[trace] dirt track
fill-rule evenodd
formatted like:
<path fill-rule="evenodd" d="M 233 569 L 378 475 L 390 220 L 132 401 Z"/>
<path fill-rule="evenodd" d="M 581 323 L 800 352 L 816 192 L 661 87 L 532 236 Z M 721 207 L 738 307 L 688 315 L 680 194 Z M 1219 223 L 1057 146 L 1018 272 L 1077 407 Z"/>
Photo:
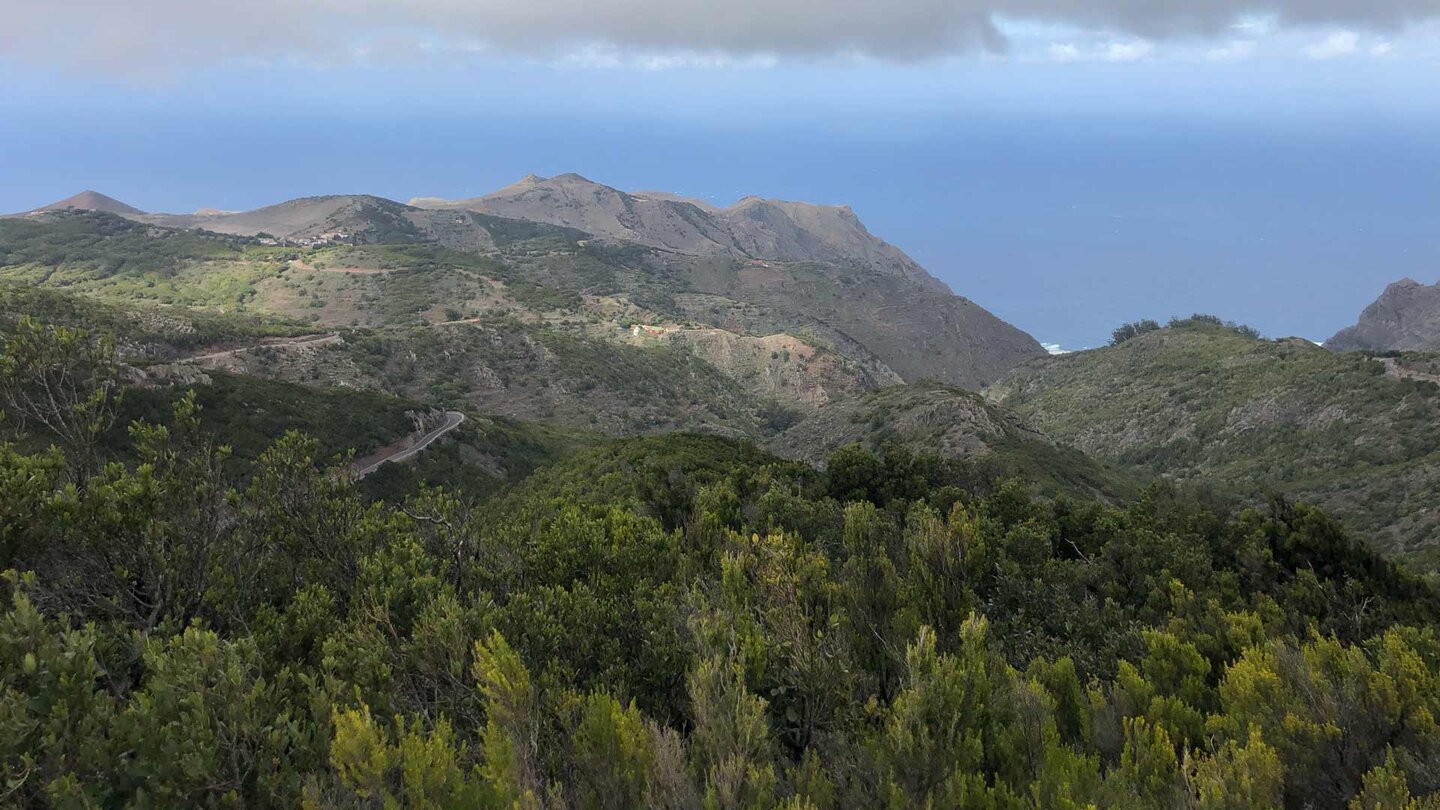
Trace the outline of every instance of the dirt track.
<path fill-rule="evenodd" d="M 1430 374 L 1413 370 L 1399 365 L 1398 359 L 1391 357 L 1378 358 L 1384 364 L 1387 376 L 1397 379 L 1408 379 L 1440 384 L 1440 375 Z"/>
<path fill-rule="evenodd" d="M 177 361 L 183 363 L 205 363 L 232 357 L 239 354 L 263 348 L 285 350 L 297 348 L 320 346 L 341 342 L 341 337 L 334 333 L 328 333 L 275 340 L 253 345 L 188 357 Z"/>

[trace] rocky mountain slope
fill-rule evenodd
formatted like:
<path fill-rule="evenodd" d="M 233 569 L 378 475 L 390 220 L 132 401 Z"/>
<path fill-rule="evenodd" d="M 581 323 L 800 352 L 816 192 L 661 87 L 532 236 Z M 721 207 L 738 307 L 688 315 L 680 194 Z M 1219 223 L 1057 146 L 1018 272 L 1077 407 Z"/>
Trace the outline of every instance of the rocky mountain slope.
<path fill-rule="evenodd" d="M 1357 354 L 1336 355 L 1302 339 L 1257 340 L 1220 326 L 1198 324 L 1150 332 L 1113 347 L 1036 361 L 1017 368 L 985 392 L 990 400 L 1015 411 L 1046 434 L 1090 454 L 1145 473 L 1208 484 L 1251 500 L 1270 490 L 1323 505 L 1378 547 L 1432 566 L 1440 557 L 1440 513 L 1434 509 L 1440 478 L 1440 385 L 1388 376 L 1383 363 Z"/>
<path fill-rule="evenodd" d="M 949 289 L 895 247 L 869 233 L 850 208 L 748 197 L 723 210 L 702 202 L 665 194 L 631 194 L 600 184 L 573 173 L 546 178 L 531 175 L 510 186 L 487 195 L 465 200 L 417 198 L 410 204 L 425 208 L 476 210 L 509 218 L 560 225 L 607 238 L 700 255 L 722 252 L 738 257 L 789 262 L 818 262 L 865 267 L 877 272 L 902 277 L 940 293 Z"/>
<path fill-rule="evenodd" d="M 1440 284 L 1429 286 L 1408 278 L 1390 285 L 1378 299 L 1363 311 L 1357 324 L 1342 330 L 1328 340 L 1324 346 L 1335 351 L 1440 351 Z"/>
<path fill-rule="evenodd" d="M 820 338 L 855 356 L 868 355 L 904 380 L 933 379 L 970 388 L 979 388 L 1018 362 L 1044 354 L 1035 340 L 967 299 L 955 295 L 896 248 L 871 234 L 848 207 L 822 206 L 749 197 L 725 209 L 672 195 L 622 192 L 571 173 L 552 178 L 528 177 L 501 191 L 468 200 L 415 199 L 411 204 L 431 208 L 483 211 L 508 218 L 548 223 L 656 250 L 633 256 L 663 276 L 683 280 L 682 288 L 760 307 L 773 318 L 768 331 L 793 331 L 798 323 Z M 686 315 L 708 321 L 705 312 L 690 309 Z"/>
<path fill-rule="evenodd" d="M 685 263 L 687 283 L 695 291 L 747 304 L 745 312 L 723 313 L 721 323 L 743 320 L 757 312 L 768 314 L 769 323 L 790 331 L 800 327 L 850 355 L 873 357 L 904 381 L 932 380 L 977 390 L 1019 363 L 1046 354 L 1031 336 L 1011 326 L 968 299 L 951 294 L 938 294 L 898 276 L 874 273 L 852 267 L 810 262 L 790 263 L 717 257 Z M 691 309 L 690 316 L 708 320 L 709 315 Z"/>
<path fill-rule="evenodd" d="M 17 290 L 59 288 L 108 301 L 107 312 L 235 311 L 289 323 L 289 333 L 333 331 L 342 338 L 304 353 L 263 349 L 226 357 L 227 370 L 299 382 L 383 391 L 410 398 L 621 435 L 684 429 L 751 437 L 765 436 L 826 401 L 899 379 L 872 362 L 860 362 L 817 341 L 776 332 L 740 333 L 666 317 L 619 294 L 577 293 L 575 287 L 647 289 L 624 269 L 581 252 L 556 256 L 540 242 L 505 232 L 516 253 L 485 257 L 423 245 L 294 247 L 143 225 L 103 214 L 70 212 L 0 222 L 0 279 L 19 283 Z M 545 262 L 525 262 L 531 252 L 544 256 Z M 163 363 L 175 358 L 172 352 L 155 355 Z"/>
<path fill-rule="evenodd" d="M 790 262 L 817 262 L 861 266 L 877 272 L 903 277 L 940 293 L 949 289 L 894 246 L 870 234 L 848 206 L 830 206 L 748 197 L 723 210 L 699 201 L 659 193 L 631 194 L 590 181 L 574 173 L 548 179 L 530 175 L 512 186 L 468 201 L 418 197 L 408 205 L 368 195 L 335 195 L 302 198 L 246 212 L 203 211 L 192 214 L 148 213 L 91 190 L 27 213 L 63 210 L 96 210 L 163 226 L 251 236 L 265 234 L 288 241 L 341 241 L 371 243 L 434 241 L 460 247 L 490 247 L 488 238 L 456 238 L 457 233 L 485 229 L 466 212 L 486 213 L 510 219 L 564 226 L 594 236 L 703 256 L 721 251 L 738 257 Z"/>

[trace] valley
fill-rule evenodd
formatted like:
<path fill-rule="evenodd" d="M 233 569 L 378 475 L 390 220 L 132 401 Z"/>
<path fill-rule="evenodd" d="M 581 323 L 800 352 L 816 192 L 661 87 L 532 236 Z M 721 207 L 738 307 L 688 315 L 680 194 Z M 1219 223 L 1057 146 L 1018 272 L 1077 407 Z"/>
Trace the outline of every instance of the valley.
<path fill-rule="evenodd" d="M 1440 810 L 1440 95 L 1440 0 L 762 0 L 0 1 L 0 810 Z"/>
<path fill-rule="evenodd" d="M 1437 401 L 1424 385 L 1426 356 L 1345 359 L 1298 341 L 1259 341 L 1204 323 L 1144 335 L 1113 348 L 1048 359 L 1033 340 L 944 289 L 894 247 L 872 237 L 848 210 L 746 199 L 729 210 L 666 195 L 622 193 L 577 176 L 534 177 L 475 200 L 415 199 L 407 205 L 369 197 L 314 197 L 251 212 L 178 216 L 149 214 L 93 192 L 0 224 L 0 280 L 66 291 L 123 311 L 213 313 L 289 334 L 146 363 L 148 378 L 160 384 L 207 383 L 207 370 L 321 388 L 377 392 L 453 413 L 487 414 L 590 435 L 629 436 L 687 430 L 755 441 L 780 455 L 817 464 L 847 445 L 929 453 L 982 466 L 991 480 L 1019 476 L 1044 490 L 1111 497 L 1132 493 L 1150 476 L 1212 487 L 1244 504 L 1268 492 L 1319 502 L 1382 548 L 1427 568 L 1440 562 L 1440 528 L 1427 504 L 1440 480 L 1440 457 L 1427 429 Z"/>
<path fill-rule="evenodd" d="M 565 174 L 463 201 L 314 197 L 241 213 L 149 214 L 93 192 L 0 224 L 0 554 L 22 574 L 2 579 L 14 607 L 0 618 L 0 651 L 35 668 L 0 698 L 23 723 L 16 746 L 60 752 L 12 782 L 29 797 L 62 793 L 216 797 L 212 784 L 168 771 L 160 740 L 227 755 L 193 770 L 227 779 L 224 795 L 321 807 L 782 807 L 1186 808 L 1200 776 L 1266 797 L 1255 807 L 1334 807 L 1437 741 L 1431 723 L 1333 707 L 1408 690 L 1417 718 L 1440 708 L 1430 628 L 1440 615 L 1434 577 L 1440 565 L 1440 355 L 1394 346 L 1343 353 L 1202 316 L 1126 325 L 1108 348 L 1058 356 L 934 279 L 843 209 L 749 198 L 725 209 L 667 195 L 629 194 Z M 909 743 L 960 718 L 975 737 L 938 753 Z M 46 721 L 86 731 L 39 744 L 39 703 L 5 703 L 23 691 L 49 700 Z M 1357 742 L 1345 755 L 1314 754 L 1312 729 L 1326 722 Z M 732 757 L 734 778 L 714 770 L 713 739 L 755 739 Z M 1440 789 L 1429 770 L 1413 767 L 1399 785 Z M 733 787 L 757 798 L 750 806 L 713 799 Z M 1269 775 L 1232 774 L 1250 756 Z M 916 762 L 946 776 L 916 782 Z M 1335 660 L 1354 677 L 1335 686 Z"/>

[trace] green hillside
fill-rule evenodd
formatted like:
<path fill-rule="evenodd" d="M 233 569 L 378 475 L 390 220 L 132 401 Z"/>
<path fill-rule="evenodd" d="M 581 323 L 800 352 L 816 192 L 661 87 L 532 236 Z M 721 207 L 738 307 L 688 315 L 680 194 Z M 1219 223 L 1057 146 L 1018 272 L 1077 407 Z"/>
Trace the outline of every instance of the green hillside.
<path fill-rule="evenodd" d="M 724 404 L 722 414 L 685 409 L 674 419 L 625 413 L 636 392 L 571 403 L 560 396 L 554 410 L 594 417 L 601 429 L 626 433 L 673 427 L 765 435 L 757 426 L 773 421 L 757 414 L 811 409 L 817 402 L 908 378 L 934 377 L 973 386 L 995 378 L 1009 366 L 1040 351 L 1032 340 L 965 299 L 871 268 L 803 261 L 777 262 L 682 254 L 633 243 L 594 239 L 572 229 L 470 213 L 460 218 L 487 236 L 463 251 L 438 241 L 385 244 L 367 229 L 367 244 L 289 242 L 170 229 L 96 212 L 63 212 L 0 222 L 0 281 L 64 289 L 125 306 L 170 306 L 307 324 L 316 331 L 347 329 L 393 330 L 389 339 L 411 340 L 410 330 L 470 326 L 509 342 L 520 331 L 542 345 L 545 364 L 575 367 L 592 364 L 600 351 L 602 367 L 645 368 L 636 379 L 709 379 L 737 390 L 734 396 L 749 402 Z M 504 395 L 477 399 L 471 404 L 488 411 L 527 414 L 544 405 L 506 385 Z M 757 370 L 757 357 L 788 355 L 769 344 L 801 341 L 823 356 L 811 364 L 782 362 Z M 696 355 L 697 361 L 677 360 L 670 351 L 635 353 L 637 325 L 654 329 L 637 336 Z M 311 209 L 329 198 L 313 198 L 294 205 Z M 699 389 L 718 395 L 717 385 L 700 381 Z M 421 364 L 443 361 L 419 350 Z M 597 344 L 628 344 L 613 351 Z"/>
<path fill-rule="evenodd" d="M 222 468 L 230 481 L 247 481 L 262 454 L 279 436 L 294 430 L 313 438 L 317 460 L 328 465 L 353 453 L 362 456 L 403 439 L 416 428 L 410 413 L 457 406 L 424 394 L 405 400 L 377 389 L 362 390 L 312 379 L 303 384 L 174 361 L 220 346 L 239 346 L 308 330 L 294 322 L 166 307 L 108 303 L 55 290 L 0 284 L 0 363 L 4 358 L 7 336 L 15 333 L 27 318 L 42 332 L 56 326 L 114 340 L 114 370 L 120 382 L 108 428 L 96 437 L 100 460 L 133 460 L 131 426 L 138 422 L 165 423 L 182 400 L 193 393 L 201 428 L 221 439 L 230 451 Z M 469 420 L 429 452 L 407 464 L 384 466 L 362 486 L 369 495 L 393 497 L 416 491 L 423 484 L 463 486 L 478 497 L 528 475 L 532 470 L 596 439 L 589 431 L 562 430 L 504 417 L 471 413 Z M 38 452 L 59 440 L 42 424 L 18 412 L 0 420 L 0 441 L 14 441 L 26 452 Z M 273 361 L 283 353 L 274 349 L 257 349 L 257 357 Z M 63 399 L 65 385 L 56 389 Z"/>
<path fill-rule="evenodd" d="M 254 240 L 145 226 L 100 213 L 66 213 L 0 223 L 0 278 L 20 289 L 62 289 L 95 301 L 95 325 L 130 331 L 122 312 L 168 313 L 198 326 L 186 345 L 201 349 L 207 336 L 226 346 L 262 336 L 259 329 L 221 331 L 220 324 L 271 324 L 267 332 L 343 331 L 345 341 L 318 356 L 264 350 L 239 354 L 224 363 L 232 371 L 325 386 L 359 388 L 571 428 L 626 434 L 688 429 L 759 437 L 790 421 L 813 379 L 846 390 L 865 386 L 871 371 L 838 355 L 810 367 L 787 357 L 758 376 L 754 357 L 771 355 L 764 337 L 713 330 L 706 339 L 670 340 L 666 334 L 693 336 L 704 325 L 682 315 L 678 322 L 629 298 L 665 305 L 683 282 L 637 263 L 639 254 L 618 246 L 578 246 L 573 230 L 487 217 L 478 220 L 495 231 L 497 251 L 485 256 L 430 244 L 267 246 Z M 664 325 L 654 340 L 637 340 L 630 332 L 635 323 Z M 17 301 L 14 311 L 50 312 L 45 301 Z M 690 349 L 695 343 L 712 349 L 708 356 Z"/>
<path fill-rule="evenodd" d="M 435 407 L 378 393 L 292 384 L 250 376 L 213 372 L 205 384 L 127 389 L 120 400 L 115 425 L 100 440 L 108 459 L 131 460 L 131 426 L 137 422 L 167 423 L 177 403 L 193 393 L 201 429 L 221 440 L 229 450 L 224 467 L 228 480 L 242 484 L 251 478 L 265 451 L 281 436 L 293 431 L 312 439 L 316 462 L 323 465 L 344 464 L 352 455 L 360 458 L 408 437 L 416 429 L 410 414 Z M 460 489 L 480 499 L 526 477 L 536 469 L 600 439 L 594 434 L 556 429 L 508 418 L 472 414 L 461 427 L 408 463 L 384 465 L 359 485 L 368 497 L 398 498 L 412 494 L 427 485 Z M 50 443 L 42 431 L 18 437 L 22 444 L 38 450 Z"/>
<path fill-rule="evenodd" d="M 1440 387 L 1428 382 L 1388 378 L 1383 363 L 1359 354 L 1336 355 L 1301 339 L 1262 341 L 1221 326 L 1196 324 L 1146 333 L 1115 346 L 1026 364 L 986 391 L 989 399 L 1018 413 L 1048 435 L 1100 458 L 1151 474 L 1198 482 L 1252 501 L 1268 491 L 1318 503 L 1378 547 L 1430 569 L 1440 560 L 1440 463 Z"/>
<path fill-rule="evenodd" d="M 766 443 L 768 448 L 782 456 L 820 464 L 839 449 L 853 444 L 881 454 L 896 451 L 960 462 L 972 470 L 975 481 L 1016 478 L 1039 486 L 1042 491 L 1053 494 L 1064 492 L 1106 496 L 1136 493 L 1136 481 L 1091 459 L 1082 452 L 1054 443 L 1010 411 L 986 402 L 980 395 L 937 383 L 924 382 L 908 385 L 894 386 L 832 402 Z"/>
<path fill-rule="evenodd" d="M 287 319 L 123 302 L 108 302 L 62 290 L 0 282 L 0 328 L 13 328 L 20 319 L 28 316 L 48 323 L 113 335 L 117 338 L 122 358 L 140 364 L 171 361 L 208 347 L 246 344 L 272 337 L 303 334 L 313 330 L 300 323 Z"/>

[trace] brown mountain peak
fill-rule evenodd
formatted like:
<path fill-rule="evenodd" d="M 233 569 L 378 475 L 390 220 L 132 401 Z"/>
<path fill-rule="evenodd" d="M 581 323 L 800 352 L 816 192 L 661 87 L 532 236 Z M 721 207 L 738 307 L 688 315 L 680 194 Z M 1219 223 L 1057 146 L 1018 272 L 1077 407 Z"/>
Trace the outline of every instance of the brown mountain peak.
<path fill-rule="evenodd" d="M 67 198 L 36 209 L 37 212 L 46 211 L 81 210 L 100 211 L 125 216 L 143 215 L 145 212 L 106 195 L 92 190 L 86 190 Z"/>

